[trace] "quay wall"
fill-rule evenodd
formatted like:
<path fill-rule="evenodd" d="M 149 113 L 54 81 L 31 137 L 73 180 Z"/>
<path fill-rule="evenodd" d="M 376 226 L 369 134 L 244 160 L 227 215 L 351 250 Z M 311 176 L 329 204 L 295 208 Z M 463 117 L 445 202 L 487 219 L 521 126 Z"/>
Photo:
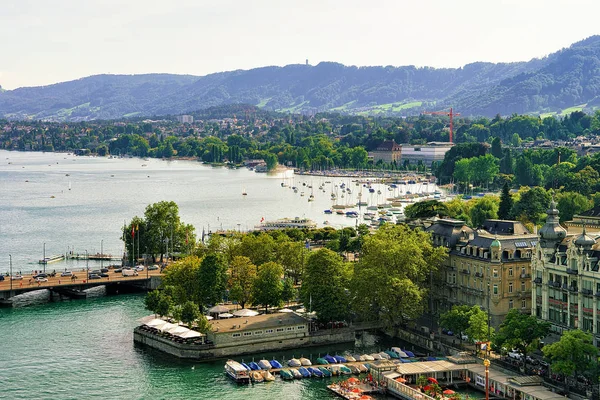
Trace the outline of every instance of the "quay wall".
<path fill-rule="evenodd" d="M 210 344 L 196 345 L 177 343 L 150 332 L 135 328 L 134 331 L 134 342 L 141 344 L 183 359 L 208 360 L 272 351 L 286 350 L 337 343 L 352 342 L 355 340 L 354 331 L 349 329 L 341 329 L 317 335 L 308 335 L 300 337 L 255 343 L 243 344 L 239 343 L 234 345 L 228 346 Z"/>

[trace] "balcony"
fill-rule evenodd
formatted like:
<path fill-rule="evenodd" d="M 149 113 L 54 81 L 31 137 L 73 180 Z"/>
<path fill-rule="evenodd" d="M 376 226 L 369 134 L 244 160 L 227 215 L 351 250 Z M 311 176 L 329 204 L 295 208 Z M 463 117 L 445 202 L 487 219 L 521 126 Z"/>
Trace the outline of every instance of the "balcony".
<path fill-rule="evenodd" d="M 460 272 L 466 275 L 470 275 L 470 271 L 468 269 L 464 269 Z"/>
<path fill-rule="evenodd" d="M 540 284 L 542 283 L 542 279 L 541 277 L 537 277 L 532 281 L 536 284 Z M 554 282 L 550 281 L 549 280 L 548 285 L 552 286 Z"/>
<path fill-rule="evenodd" d="M 565 283 L 563 283 L 561 287 L 562 289 L 563 290 L 568 290 L 568 285 Z"/>
<path fill-rule="evenodd" d="M 599 292 L 597 292 L 593 295 L 596 297 L 600 297 L 600 290 Z"/>
<path fill-rule="evenodd" d="M 577 275 L 578 274 L 578 270 L 576 269 L 567 268 L 567 274 L 573 275 Z"/>
<path fill-rule="evenodd" d="M 475 277 L 483 278 L 483 273 L 477 272 L 474 273 Z"/>
<path fill-rule="evenodd" d="M 521 274 L 520 275 L 521 279 L 524 279 L 531 278 L 531 274 L 527 273 L 523 273 Z"/>
<path fill-rule="evenodd" d="M 578 291 L 577 287 L 571 286 L 569 286 L 568 289 L 570 292 L 576 292 Z"/>
<path fill-rule="evenodd" d="M 589 289 L 581 289 L 581 293 L 584 295 L 588 295 L 589 296 L 593 295 L 593 290 Z"/>
<path fill-rule="evenodd" d="M 519 291 L 518 293 L 518 297 L 523 298 L 527 297 L 531 297 L 531 291 L 524 290 L 526 291 Z"/>
<path fill-rule="evenodd" d="M 553 286 L 556 288 L 561 288 L 561 282 L 557 281 L 554 281 Z"/>

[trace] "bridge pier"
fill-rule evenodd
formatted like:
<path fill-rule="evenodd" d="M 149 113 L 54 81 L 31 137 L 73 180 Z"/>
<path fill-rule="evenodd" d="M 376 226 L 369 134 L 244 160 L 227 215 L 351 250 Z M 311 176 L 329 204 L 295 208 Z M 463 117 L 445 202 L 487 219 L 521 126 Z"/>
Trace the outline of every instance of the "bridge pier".
<path fill-rule="evenodd" d="M 13 302 L 12 298 L 4 299 L 0 299 L 0 308 L 9 308 L 13 306 Z"/>
<path fill-rule="evenodd" d="M 80 291 L 66 288 L 51 288 L 50 290 L 51 292 L 59 294 L 60 296 L 64 296 L 73 299 L 86 299 L 88 294 L 84 291 Z"/>

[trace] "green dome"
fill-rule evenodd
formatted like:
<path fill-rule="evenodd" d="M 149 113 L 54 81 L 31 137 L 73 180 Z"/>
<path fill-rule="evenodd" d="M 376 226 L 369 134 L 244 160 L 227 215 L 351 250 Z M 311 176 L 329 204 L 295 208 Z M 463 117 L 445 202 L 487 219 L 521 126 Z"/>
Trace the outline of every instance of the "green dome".
<path fill-rule="evenodd" d="M 490 245 L 490 248 L 500 248 L 501 246 L 501 245 L 497 238 L 493 240 Z"/>

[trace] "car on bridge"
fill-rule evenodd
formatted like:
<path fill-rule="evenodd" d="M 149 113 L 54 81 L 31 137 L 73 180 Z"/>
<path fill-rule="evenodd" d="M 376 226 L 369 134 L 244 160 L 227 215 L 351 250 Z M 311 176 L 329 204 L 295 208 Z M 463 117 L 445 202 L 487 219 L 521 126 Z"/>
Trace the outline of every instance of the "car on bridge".
<path fill-rule="evenodd" d="M 61 277 L 69 277 L 73 276 L 73 275 L 72 271 L 65 271 L 61 273 Z"/>
<path fill-rule="evenodd" d="M 90 275 L 89 273 L 88 279 L 101 279 L 101 276 L 99 274 L 91 273 Z"/>
<path fill-rule="evenodd" d="M 39 278 L 48 278 L 48 274 L 44 273 L 40 273 L 38 274 L 33 276 L 33 278 L 37 280 Z"/>
<path fill-rule="evenodd" d="M 21 275 L 13 275 L 15 276 L 11 276 L 11 280 L 22 280 L 23 278 L 23 276 Z"/>
<path fill-rule="evenodd" d="M 157 265 L 151 265 L 153 266 L 148 266 L 148 270 L 157 270 L 161 268 Z"/>
<path fill-rule="evenodd" d="M 44 277 L 37 276 L 39 277 L 35 278 L 35 281 L 39 283 L 46 282 L 48 282 L 48 278 Z"/>

